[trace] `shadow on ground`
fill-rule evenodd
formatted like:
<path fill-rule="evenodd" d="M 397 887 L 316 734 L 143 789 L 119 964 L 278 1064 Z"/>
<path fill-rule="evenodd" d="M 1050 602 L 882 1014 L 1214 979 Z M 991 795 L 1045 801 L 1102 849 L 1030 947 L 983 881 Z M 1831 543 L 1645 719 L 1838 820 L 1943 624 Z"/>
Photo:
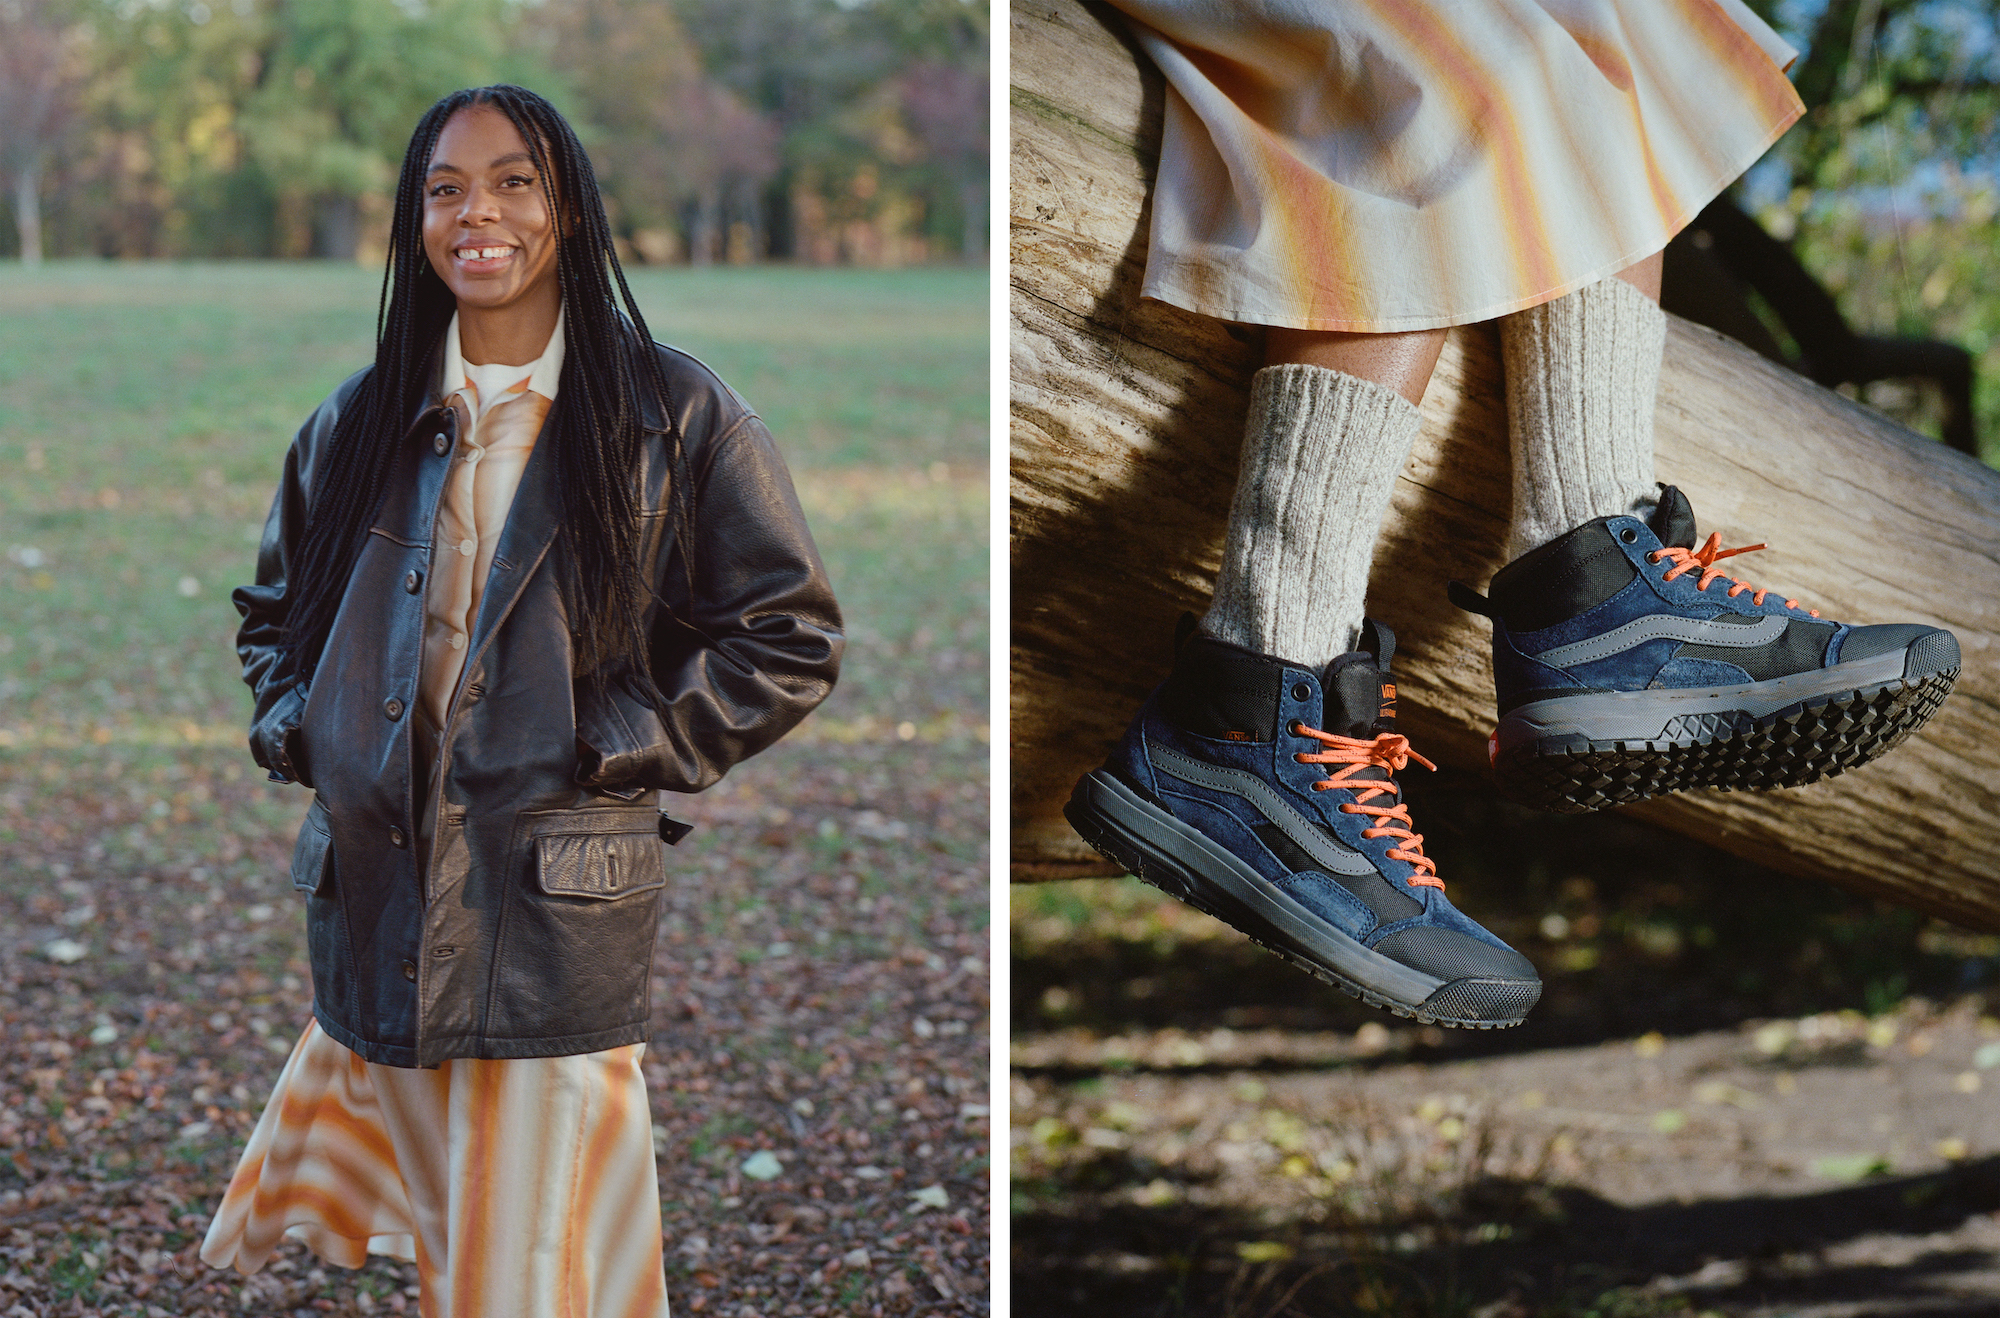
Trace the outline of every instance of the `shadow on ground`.
<path fill-rule="evenodd" d="M 1615 814 L 1559 818 L 1510 807 L 1475 779 L 1442 773 L 1409 786 L 1415 816 L 1455 902 L 1535 960 L 1548 987 L 1523 1028 L 1487 1033 L 1422 1027 L 1366 1008 L 1133 880 L 1023 886 L 1013 893 L 1014 1299 L 1036 1314 L 1209 1315 L 1244 1318 L 1351 1313 L 1468 1317 L 1835 1314 L 2000 1313 L 2000 1132 L 1980 1091 L 2000 1059 L 2000 1028 L 1986 987 L 2000 978 L 2000 940 L 1758 866 Z"/>
<path fill-rule="evenodd" d="M 1173 1207 L 1112 1209 L 1085 1220 L 1031 1210 L 1014 1218 L 1015 1291 L 1043 1315 L 1320 1314 L 1371 1310 L 1640 1313 L 1691 1309 L 1842 1306 L 1849 1313 L 1914 1311 L 1967 1315 L 2000 1311 L 2000 1271 L 1990 1250 L 1948 1246 L 1905 1257 L 1827 1259 L 1828 1254 L 1865 1236 L 1947 1233 L 2000 1208 L 2000 1158 L 1988 1158 L 1939 1174 L 1904 1177 L 1798 1196 L 1759 1196 L 1627 1209 L 1582 1190 L 1514 1181 L 1483 1181 L 1466 1188 L 1450 1213 L 1387 1221 L 1332 1220 L 1277 1240 L 1257 1214 Z"/>

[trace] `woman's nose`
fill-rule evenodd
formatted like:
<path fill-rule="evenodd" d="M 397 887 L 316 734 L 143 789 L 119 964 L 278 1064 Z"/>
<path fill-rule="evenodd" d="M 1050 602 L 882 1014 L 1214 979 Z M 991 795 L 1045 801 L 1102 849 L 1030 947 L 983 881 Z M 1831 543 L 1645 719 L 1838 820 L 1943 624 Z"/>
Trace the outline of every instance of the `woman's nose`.
<path fill-rule="evenodd" d="M 460 210 L 459 221 L 462 225 L 471 225 L 496 218 L 498 213 L 492 193 L 483 188 L 469 188 L 464 195 Z"/>

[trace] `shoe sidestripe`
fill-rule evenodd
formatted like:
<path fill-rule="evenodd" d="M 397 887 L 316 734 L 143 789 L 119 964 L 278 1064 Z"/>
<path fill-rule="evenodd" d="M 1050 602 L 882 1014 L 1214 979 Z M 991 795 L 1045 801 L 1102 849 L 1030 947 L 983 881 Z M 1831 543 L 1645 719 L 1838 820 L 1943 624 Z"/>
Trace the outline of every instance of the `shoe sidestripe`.
<path fill-rule="evenodd" d="M 1765 615 L 1749 625 L 1657 614 L 1645 616 L 1595 637 L 1554 648 L 1528 656 L 1538 662 L 1559 669 L 1602 660 L 1645 643 L 1665 639 L 1730 648 L 1752 648 L 1772 642 L 1784 633 L 1790 619 L 1776 615 Z"/>
<path fill-rule="evenodd" d="M 1173 776 L 1202 787 L 1244 798 L 1254 805 L 1292 841 L 1330 873 L 1360 875 L 1376 873 L 1375 865 L 1367 856 L 1340 843 L 1305 818 L 1263 779 L 1248 771 L 1206 764 L 1164 747 L 1148 747 L 1157 768 Z"/>

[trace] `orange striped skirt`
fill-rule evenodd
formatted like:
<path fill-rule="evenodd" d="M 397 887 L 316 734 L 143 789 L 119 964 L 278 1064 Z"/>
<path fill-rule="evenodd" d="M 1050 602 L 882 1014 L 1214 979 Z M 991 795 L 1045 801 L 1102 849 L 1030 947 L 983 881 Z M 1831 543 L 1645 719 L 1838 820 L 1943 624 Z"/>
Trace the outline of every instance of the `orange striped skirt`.
<path fill-rule="evenodd" d="M 1169 84 L 1143 293 L 1218 319 L 1322 330 L 1401 332 L 1485 320 L 1560 296 L 1651 255 L 1767 149 L 1804 110 L 1782 70 L 1796 55 L 1739 0 L 1114 0 Z"/>
<path fill-rule="evenodd" d="M 368 1064 L 311 1023 L 293 1050 L 246 1148 L 200 1250 L 205 1263 L 249 1274 L 261 1268 L 284 1235 L 300 1239 L 330 1264 L 356 1269 L 372 1251 L 418 1264 L 423 1318 L 668 1318 L 651 1119 L 636 1044 L 579 1056 L 507 1060 L 456 1059 L 430 1071 Z"/>

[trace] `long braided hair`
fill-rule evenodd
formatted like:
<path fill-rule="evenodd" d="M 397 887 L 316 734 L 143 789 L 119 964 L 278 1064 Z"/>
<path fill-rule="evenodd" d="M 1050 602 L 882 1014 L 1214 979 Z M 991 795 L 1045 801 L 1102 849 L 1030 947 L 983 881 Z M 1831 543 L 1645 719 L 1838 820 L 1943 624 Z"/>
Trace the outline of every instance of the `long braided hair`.
<path fill-rule="evenodd" d="M 569 125 L 548 100 L 519 86 L 498 85 L 455 92 L 434 104 L 417 125 L 403 159 L 378 316 L 376 362 L 338 419 L 310 495 L 310 511 L 288 582 L 290 601 L 281 674 L 299 682 L 311 681 L 369 523 L 383 497 L 395 450 L 439 369 L 436 351 L 456 306 L 455 297 L 427 260 L 423 240 L 423 185 L 437 141 L 449 118 L 470 106 L 492 106 L 506 115 L 533 154 L 556 229 L 558 278 L 565 314 L 565 363 L 543 442 L 552 444 L 555 487 L 567 553 L 559 555 L 559 586 L 572 623 L 574 669 L 600 687 L 615 673 L 632 693 L 657 705 L 664 702 L 649 674 L 643 612 L 655 593 L 639 569 L 638 460 L 645 433 L 641 389 L 650 391 L 664 420 L 669 459 L 670 530 L 692 585 L 691 513 L 687 462 L 670 395 L 649 331 L 622 273 L 590 161 Z"/>

